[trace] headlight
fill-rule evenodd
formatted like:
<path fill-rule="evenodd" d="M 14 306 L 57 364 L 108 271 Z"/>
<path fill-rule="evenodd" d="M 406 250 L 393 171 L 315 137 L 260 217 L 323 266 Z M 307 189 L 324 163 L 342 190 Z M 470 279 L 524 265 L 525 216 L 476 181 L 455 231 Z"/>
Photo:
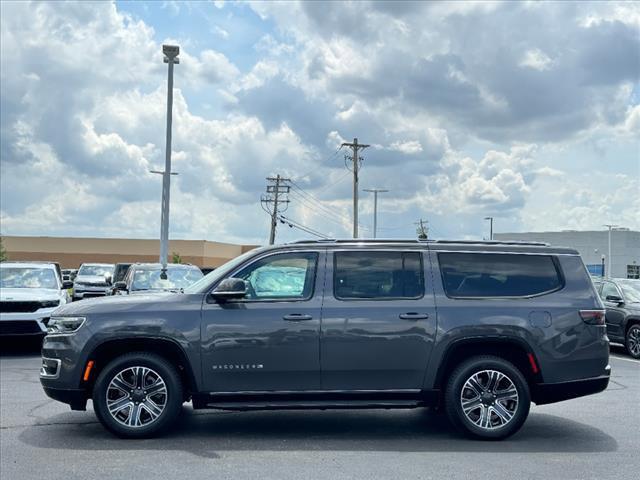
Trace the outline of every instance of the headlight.
<path fill-rule="evenodd" d="M 51 317 L 47 325 L 47 330 L 48 334 L 65 334 L 74 333 L 83 325 L 85 321 L 85 317 Z"/>

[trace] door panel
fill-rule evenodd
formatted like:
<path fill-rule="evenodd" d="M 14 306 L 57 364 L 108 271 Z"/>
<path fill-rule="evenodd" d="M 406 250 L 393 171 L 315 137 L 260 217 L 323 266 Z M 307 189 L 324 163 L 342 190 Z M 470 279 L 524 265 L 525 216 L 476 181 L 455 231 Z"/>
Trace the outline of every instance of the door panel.
<path fill-rule="evenodd" d="M 210 299 L 203 304 L 202 319 L 202 344 L 203 384 L 206 391 L 227 392 L 252 391 L 296 391 L 320 389 L 319 339 L 325 258 L 323 253 L 309 252 L 291 252 L 265 255 L 228 276 L 247 276 L 251 298 L 240 300 L 215 303 Z M 302 255 L 313 255 L 316 259 L 315 275 L 299 275 L 294 271 L 298 268 L 291 260 Z M 274 263 L 290 264 L 284 268 L 274 267 Z M 290 298 L 301 295 L 305 298 Z"/>
<path fill-rule="evenodd" d="M 613 295 L 623 297 L 616 285 L 609 281 L 605 281 L 601 291 L 601 297 L 604 303 L 606 310 L 606 324 L 607 332 L 609 335 L 618 339 L 624 338 L 623 324 L 625 316 L 624 310 L 620 308 L 618 304 L 614 302 L 607 301 L 606 296 Z"/>
<path fill-rule="evenodd" d="M 422 285 L 417 286 L 410 273 L 397 267 L 398 260 L 391 258 L 374 258 L 368 268 L 364 259 L 356 259 L 342 268 L 337 262 L 343 252 L 328 252 L 325 297 L 322 313 L 321 350 L 322 386 L 324 390 L 360 390 L 421 389 L 435 334 L 436 319 L 428 254 L 417 251 L 417 259 L 423 259 L 415 272 L 422 274 Z M 381 256 L 381 251 L 359 249 L 359 253 L 370 253 Z M 350 295 L 375 297 L 366 299 L 343 298 Z M 367 268 L 375 270 L 366 272 Z"/>

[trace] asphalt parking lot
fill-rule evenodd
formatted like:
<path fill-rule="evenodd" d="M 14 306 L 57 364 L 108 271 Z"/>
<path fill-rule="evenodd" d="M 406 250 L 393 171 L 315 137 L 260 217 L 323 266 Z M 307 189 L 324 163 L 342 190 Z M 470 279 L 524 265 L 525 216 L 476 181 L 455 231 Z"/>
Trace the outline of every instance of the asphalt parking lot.
<path fill-rule="evenodd" d="M 608 390 L 598 395 L 540 407 L 534 406 L 526 424 L 518 434 L 503 442 L 482 442 L 466 440 L 453 432 L 441 416 L 425 409 L 380 411 L 246 412 L 195 411 L 185 407 L 180 426 L 168 437 L 146 440 L 120 440 L 112 436 L 97 423 L 90 405 L 87 412 L 72 412 L 65 405 L 49 400 L 41 390 L 38 378 L 39 362 L 37 346 L 3 345 L 0 361 L 0 479 L 184 478 L 195 479 L 246 478 L 277 479 L 344 478 L 435 478 L 505 478 L 619 479 L 636 478 L 640 468 L 640 363 L 625 356 L 618 347 L 612 347 L 612 380 Z"/>

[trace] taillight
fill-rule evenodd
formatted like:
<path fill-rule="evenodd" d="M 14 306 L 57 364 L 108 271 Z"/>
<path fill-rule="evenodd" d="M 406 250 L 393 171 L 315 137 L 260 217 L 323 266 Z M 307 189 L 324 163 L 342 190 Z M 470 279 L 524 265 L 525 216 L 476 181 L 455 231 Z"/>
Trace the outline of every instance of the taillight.
<path fill-rule="evenodd" d="M 584 322 L 590 325 L 605 325 L 605 310 L 580 310 L 579 312 L 580 316 Z"/>

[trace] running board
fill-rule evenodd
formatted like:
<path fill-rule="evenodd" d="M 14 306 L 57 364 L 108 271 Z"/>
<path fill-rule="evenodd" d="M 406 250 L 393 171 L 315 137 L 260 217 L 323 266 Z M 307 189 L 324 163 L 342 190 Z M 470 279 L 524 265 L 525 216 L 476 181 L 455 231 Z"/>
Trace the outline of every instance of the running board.
<path fill-rule="evenodd" d="M 208 402 L 204 408 L 208 408 L 224 410 L 244 411 L 251 410 L 285 410 L 308 409 L 374 409 L 415 408 L 421 406 L 422 402 L 401 400 L 369 401 L 362 400 L 358 401 L 351 400 L 339 401 L 334 401 L 329 402 L 323 401 L 275 401 L 255 403 L 249 402 Z"/>

